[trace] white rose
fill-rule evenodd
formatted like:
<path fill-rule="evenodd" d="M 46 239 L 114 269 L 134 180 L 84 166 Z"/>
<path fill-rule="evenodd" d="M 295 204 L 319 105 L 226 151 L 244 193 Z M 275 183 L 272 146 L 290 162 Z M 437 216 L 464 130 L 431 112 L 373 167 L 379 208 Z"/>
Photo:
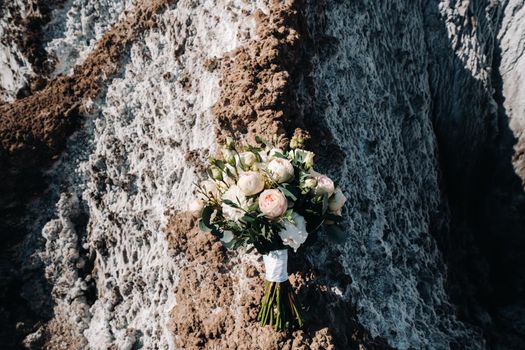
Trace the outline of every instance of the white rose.
<path fill-rule="evenodd" d="M 316 177 L 317 183 L 317 185 L 315 189 L 315 194 L 318 195 L 326 194 L 329 196 L 333 194 L 335 190 L 335 187 L 333 181 L 328 177 L 324 175 L 321 175 Z"/>
<path fill-rule="evenodd" d="M 254 195 L 260 192 L 264 189 L 264 177 L 260 173 L 253 171 L 248 171 L 240 174 L 238 179 L 237 185 L 245 195 L 249 196 Z"/>
<path fill-rule="evenodd" d="M 222 200 L 229 200 L 242 208 L 246 210 L 253 203 L 253 199 L 248 199 L 237 185 L 233 185 L 221 196 Z M 221 204 L 223 214 L 225 218 L 229 220 L 238 221 L 245 215 L 244 211 L 238 208 L 233 207 L 225 203 Z"/>
<path fill-rule="evenodd" d="M 267 168 L 271 175 L 272 179 L 278 183 L 283 183 L 293 178 L 294 174 L 294 169 L 292 164 L 288 160 L 281 158 L 275 158 L 269 163 Z"/>
<path fill-rule="evenodd" d="M 334 194 L 329 198 L 328 207 L 331 212 L 335 212 L 340 211 L 343 206 L 347 200 L 343 193 L 339 187 L 338 186 L 335 190 Z"/>
<path fill-rule="evenodd" d="M 293 211 L 292 216 L 294 222 L 287 221 L 289 220 L 284 221 L 283 228 L 279 233 L 279 235 L 285 245 L 292 247 L 296 252 L 299 246 L 305 242 L 308 236 L 308 233 L 306 229 L 306 222 L 304 218 L 300 215 Z"/>
<path fill-rule="evenodd" d="M 203 201 L 198 199 L 194 199 L 194 200 L 190 202 L 188 209 L 189 213 L 190 211 L 192 215 L 197 218 L 201 216 L 202 209 L 204 208 L 204 203 Z"/>

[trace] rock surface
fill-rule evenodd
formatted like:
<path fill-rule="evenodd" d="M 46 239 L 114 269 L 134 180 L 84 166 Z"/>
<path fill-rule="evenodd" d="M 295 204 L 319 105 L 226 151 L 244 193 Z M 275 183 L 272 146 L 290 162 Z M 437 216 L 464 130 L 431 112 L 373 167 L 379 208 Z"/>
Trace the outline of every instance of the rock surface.
<path fill-rule="evenodd" d="M 35 0 L 0 2 L 0 174 L 2 239 L 0 293 L 3 348 L 169 349 L 381 349 L 518 348 L 525 340 L 525 272 L 519 267 L 525 245 L 525 118 L 524 97 L 525 3 L 519 0 L 501 1 L 436 0 L 424 1 L 285 1 L 161 0 L 143 3 L 124 0 L 48 2 Z M 321 235 L 290 260 L 291 281 L 306 306 L 307 327 L 289 334 L 279 334 L 254 322 L 263 287 L 261 257 L 225 251 L 211 236 L 199 232 L 185 209 L 194 194 L 192 184 L 202 178 L 204 161 L 226 134 L 250 140 L 257 134 L 291 136 L 297 127 L 310 137 L 308 147 L 317 152 L 317 166 L 338 180 L 349 200 L 344 212 L 347 241 L 336 246 Z"/>

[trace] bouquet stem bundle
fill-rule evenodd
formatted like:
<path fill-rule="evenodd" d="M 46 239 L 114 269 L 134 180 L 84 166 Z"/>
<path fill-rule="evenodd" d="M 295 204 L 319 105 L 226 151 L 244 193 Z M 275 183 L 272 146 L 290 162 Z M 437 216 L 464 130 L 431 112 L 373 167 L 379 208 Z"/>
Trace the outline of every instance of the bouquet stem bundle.
<path fill-rule="evenodd" d="M 282 283 L 276 282 L 265 281 L 266 292 L 262 304 L 257 317 L 257 321 L 263 326 L 269 325 L 273 327 L 278 331 L 292 328 L 296 326 L 300 327 L 304 324 L 300 313 L 301 305 L 289 281 L 281 282 Z"/>

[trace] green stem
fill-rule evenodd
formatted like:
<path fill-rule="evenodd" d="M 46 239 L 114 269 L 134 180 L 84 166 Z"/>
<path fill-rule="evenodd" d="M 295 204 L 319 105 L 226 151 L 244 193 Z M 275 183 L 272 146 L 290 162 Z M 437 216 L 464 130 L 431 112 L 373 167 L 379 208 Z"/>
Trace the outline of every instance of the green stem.
<path fill-rule="evenodd" d="M 265 282 L 266 292 L 263 298 L 261 307 L 258 314 L 257 319 L 262 326 L 270 325 L 278 331 L 289 329 L 296 325 L 301 327 L 304 323 L 300 314 L 301 305 L 298 301 L 295 293 L 288 280 L 282 283 L 270 282 Z"/>

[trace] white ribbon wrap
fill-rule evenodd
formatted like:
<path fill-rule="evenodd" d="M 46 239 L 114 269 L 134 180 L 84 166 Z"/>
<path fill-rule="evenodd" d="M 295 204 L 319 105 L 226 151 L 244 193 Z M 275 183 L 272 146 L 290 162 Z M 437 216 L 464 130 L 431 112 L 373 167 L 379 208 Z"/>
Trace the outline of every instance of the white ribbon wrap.
<path fill-rule="evenodd" d="M 284 282 L 288 280 L 287 264 L 288 256 L 288 252 L 287 248 L 282 250 L 278 250 L 270 251 L 267 255 L 263 255 L 263 258 L 265 266 L 265 277 L 267 281 L 272 282 L 276 282 L 280 283 Z"/>

